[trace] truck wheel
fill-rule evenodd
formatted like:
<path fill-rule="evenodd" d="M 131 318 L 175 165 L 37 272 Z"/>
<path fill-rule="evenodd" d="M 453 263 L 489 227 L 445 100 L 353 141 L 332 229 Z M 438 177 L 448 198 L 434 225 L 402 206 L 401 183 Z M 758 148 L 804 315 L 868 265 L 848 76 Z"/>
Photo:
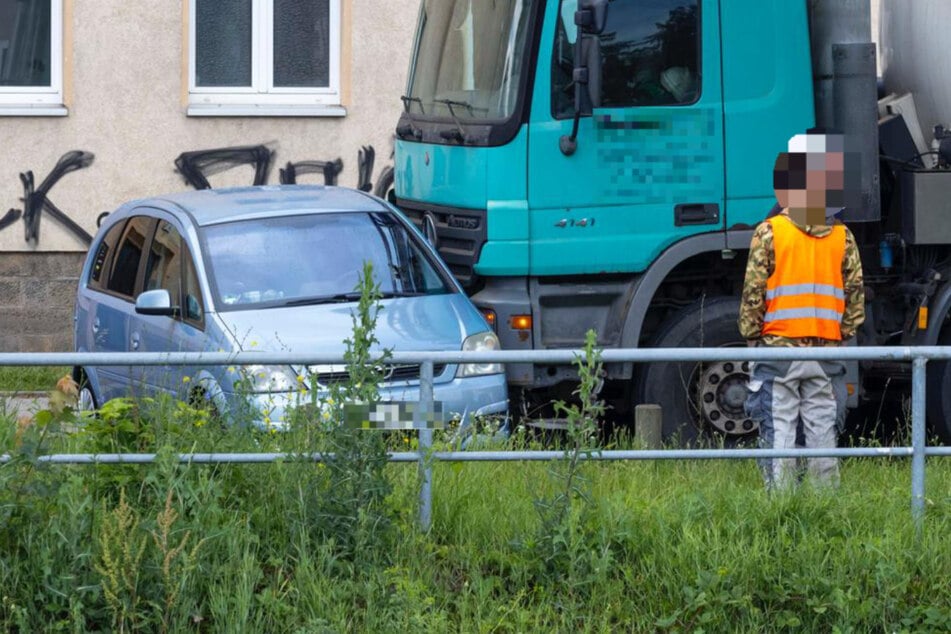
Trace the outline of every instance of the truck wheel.
<path fill-rule="evenodd" d="M 935 435 L 945 444 L 951 444 L 951 361 L 930 361 L 926 367 L 926 415 L 929 432 Z M 946 331 L 940 334 L 938 345 L 951 345 L 951 331 Z"/>
<path fill-rule="evenodd" d="M 634 403 L 659 404 L 662 408 L 662 434 L 665 441 L 686 445 L 696 444 L 733 445 L 756 437 L 759 425 L 744 412 L 750 363 L 727 360 L 707 363 L 687 362 L 661 362 L 642 365 L 639 369 Z M 730 297 L 716 297 L 700 301 L 678 312 L 657 335 L 650 346 L 657 348 L 698 347 L 738 347 L 747 345 L 739 333 L 737 324 L 739 299 Z"/>
<path fill-rule="evenodd" d="M 376 196 L 385 200 L 395 205 L 394 170 L 392 166 L 386 166 L 381 172 L 373 192 Z"/>

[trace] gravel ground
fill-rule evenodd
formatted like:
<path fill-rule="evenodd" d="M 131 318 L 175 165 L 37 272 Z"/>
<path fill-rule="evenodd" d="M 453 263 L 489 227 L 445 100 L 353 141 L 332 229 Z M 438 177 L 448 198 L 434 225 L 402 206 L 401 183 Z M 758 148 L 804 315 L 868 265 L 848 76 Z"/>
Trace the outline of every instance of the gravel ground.
<path fill-rule="evenodd" d="M 48 398 L 46 393 L 28 393 L 6 394 L 0 393 L 0 415 L 11 415 L 15 420 L 25 415 L 29 415 L 39 410 L 46 408 L 48 403 Z"/>

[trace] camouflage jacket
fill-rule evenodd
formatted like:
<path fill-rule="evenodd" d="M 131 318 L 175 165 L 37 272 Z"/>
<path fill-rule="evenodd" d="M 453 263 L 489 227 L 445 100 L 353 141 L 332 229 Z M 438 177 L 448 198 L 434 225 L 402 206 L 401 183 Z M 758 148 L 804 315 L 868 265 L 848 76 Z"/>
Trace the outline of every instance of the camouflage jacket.
<path fill-rule="evenodd" d="M 771 225 L 764 221 L 758 225 L 752 238 L 741 301 L 738 323 L 740 334 L 749 341 L 757 341 L 765 345 L 776 346 L 814 346 L 839 345 L 840 342 L 811 337 L 805 338 L 792 338 L 762 334 L 763 323 L 766 307 L 767 279 L 773 274 L 775 266 L 775 254 L 773 246 L 773 234 Z M 860 256 L 853 233 L 846 228 L 846 239 L 842 270 L 846 304 L 840 326 L 843 341 L 852 338 L 865 318 L 864 308 L 865 296 Z M 831 233 L 831 226 L 795 225 L 809 235 L 823 237 Z"/>

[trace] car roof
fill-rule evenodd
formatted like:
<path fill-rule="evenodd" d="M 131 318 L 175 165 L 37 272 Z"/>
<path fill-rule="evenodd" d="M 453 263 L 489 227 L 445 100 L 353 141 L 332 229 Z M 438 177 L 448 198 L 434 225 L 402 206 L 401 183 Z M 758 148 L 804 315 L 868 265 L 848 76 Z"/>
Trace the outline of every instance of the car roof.
<path fill-rule="evenodd" d="M 311 185 L 267 185 L 261 186 L 189 191 L 159 196 L 149 199 L 136 201 L 135 207 L 153 205 L 167 208 L 171 204 L 188 213 L 196 225 L 203 226 L 243 219 L 265 217 L 273 215 L 293 215 L 299 213 L 363 211 L 389 211 L 388 207 L 378 199 L 358 190 L 342 187 Z"/>

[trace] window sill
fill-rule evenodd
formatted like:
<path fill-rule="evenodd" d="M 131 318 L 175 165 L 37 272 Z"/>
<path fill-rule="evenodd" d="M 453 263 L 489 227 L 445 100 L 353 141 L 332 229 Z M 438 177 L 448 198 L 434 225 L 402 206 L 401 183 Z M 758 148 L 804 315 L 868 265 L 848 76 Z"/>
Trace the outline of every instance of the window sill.
<path fill-rule="evenodd" d="M 68 109 L 62 105 L 42 104 L 44 105 L 26 105 L 0 104 L 0 117 L 11 116 L 34 117 L 64 117 L 68 115 Z"/>
<path fill-rule="evenodd" d="M 268 117 L 344 117 L 347 113 L 346 108 L 342 106 L 322 105 L 287 105 L 219 104 L 190 104 L 187 108 L 187 117 L 251 117 L 255 116 Z"/>

